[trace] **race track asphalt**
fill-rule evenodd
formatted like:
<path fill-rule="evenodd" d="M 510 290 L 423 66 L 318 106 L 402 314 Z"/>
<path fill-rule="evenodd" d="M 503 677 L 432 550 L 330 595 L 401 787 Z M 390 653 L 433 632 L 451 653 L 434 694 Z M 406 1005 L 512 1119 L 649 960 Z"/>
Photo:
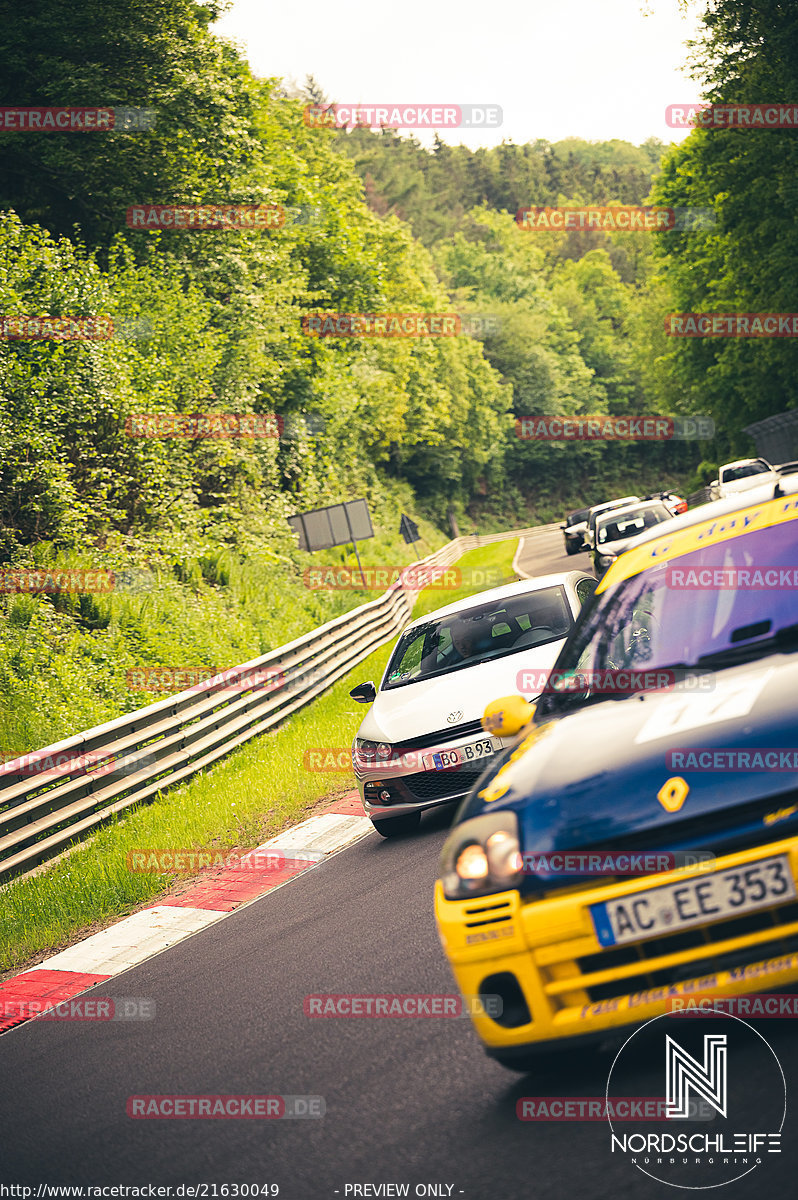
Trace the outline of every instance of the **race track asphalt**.
<path fill-rule="evenodd" d="M 0 1038 L 0 1184 L 41 1185 L 170 1185 L 201 1184 L 255 1185 L 278 1184 L 281 1200 L 309 1200 L 402 1194 L 378 1189 L 381 1184 L 409 1185 L 407 1194 L 487 1200 L 605 1200 L 676 1196 L 674 1189 L 649 1178 L 611 1151 L 606 1123 L 521 1122 L 515 1106 L 520 1096 L 603 1096 L 612 1055 L 606 1052 L 552 1065 L 526 1076 L 511 1074 L 483 1055 L 467 1019 L 308 1018 L 302 1008 L 305 997 L 315 994 L 455 993 L 437 938 L 431 906 L 437 859 L 452 813 L 440 810 L 425 817 L 418 835 L 389 842 L 373 834 L 286 885 L 97 989 L 113 997 L 142 997 L 156 1002 L 153 1020 L 125 1022 L 30 1021 Z M 134 1120 L 126 1114 L 130 1095 L 307 1095 L 324 1097 L 323 1118 L 271 1120 Z M 798 1089 L 798 1063 L 792 1022 L 760 1021 L 784 1068 L 788 1089 L 788 1115 L 782 1156 L 715 1193 L 723 1198 L 796 1195 L 797 1162 L 790 1092 Z M 728 1086 L 754 1119 L 769 1100 L 756 1053 L 738 1057 Z M 565 557 L 558 530 L 528 540 L 521 565 L 536 573 L 581 567 L 583 556 Z M 640 1096 L 662 1094 L 661 1066 L 642 1058 L 636 1067 Z"/>

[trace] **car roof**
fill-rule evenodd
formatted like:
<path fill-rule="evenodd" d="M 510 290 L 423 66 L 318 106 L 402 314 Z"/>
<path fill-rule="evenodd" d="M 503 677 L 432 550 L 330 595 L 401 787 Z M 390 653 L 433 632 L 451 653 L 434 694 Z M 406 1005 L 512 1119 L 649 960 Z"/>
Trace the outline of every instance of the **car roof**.
<path fill-rule="evenodd" d="M 595 577 L 584 571 L 575 571 L 554 573 L 530 579 L 524 579 L 496 588 L 488 589 L 442 607 L 412 621 L 402 630 L 403 634 L 416 627 L 424 625 L 431 621 L 469 609 L 478 605 L 540 590 L 557 585 L 575 584 L 579 579 L 587 579 L 595 583 Z"/>
<path fill-rule="evenodd" d="M 629 540 L 623 554 L 618 557 L 617 564 L 623 564 L 626 555 L 647 543 L 669 538 L 681 530 L 721 517 L 745 510 L 773 499 L 798 493 L 798 473 L 792 473 L 780 477 L 775 483 L 771 482 L 747 489 L 741 493 L 696 507 L 683 514 L 675 516 L 667 522 L 643 532 Z M 600 591 L 612 582 L 612 575 L 615 568 L 611 567 L 600 582 Z"/>
<path fill-rule="evenodd" d="M 596 524 L 603 520 L 614 521 L 629 513 L 651 508 L 653 507 L 664 508 L 668 511 L 667 506 L 661 498 L 653 498 L 651 499 L 637 502 L 617 509 L 613 509 L 598 515 Z"/>
<path fill-rule="evenodd" d="M 720 469 L 725 470 L 729 469 L 761 462 L 765 463 L 769 466 L 768 460 L 761 457 L 757 457 L 755 458 L 747 458 L 723 464 Z"/>
<path fill-rule="evenodd" d="M 608 501 L 592 506 L 589 511 L 591 515 L 596 514 L 600 510 L 615 507 L 619 507 L 624 504 L 633 503 L 638 501 L 640 497 L 626 496 L 614 500 Z"/>

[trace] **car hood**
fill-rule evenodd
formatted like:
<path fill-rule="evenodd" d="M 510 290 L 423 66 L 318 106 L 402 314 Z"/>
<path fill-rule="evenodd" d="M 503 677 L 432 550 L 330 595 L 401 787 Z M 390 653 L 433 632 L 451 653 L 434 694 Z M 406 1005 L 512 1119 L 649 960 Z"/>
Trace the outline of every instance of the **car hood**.
<path fill-rule="evenodd" d="M 447 723 L 456 726 L 481 718 L 487 703 L 495 697 L 519 693 L 517 677 L 521 670 L 545 671 L 552 667 L 564 643 L 565 638 L 443 675 L 380 692 L 361 725 L 357 736 L 366 739 L 398 743 L 447 728 Z M 526 697 L 532 701 L 536 693 L 530 690 Z M 453 712 L 459 714 L 453 721 L 447 721 Z"/>
<path fill-rule="evenodd" d="M 607 543 L 602 543 L 595 546 L 596 552 L 599 555 L 617 556 L 624 552 L 634 539 L 632 536 L 631 538 L 617 539 Z M 633 537 L 639 536 L 639 531 Z"/>
<path fill-rule="evenodd" d="M 706 677 L 712 685 L 707 691 L 663 691 L 598 702 L 576 711 L 526 728 L 513 748 L 503 751 L 459 809 L 455 822 L 495 809 L 509 807 L 517 811 L 524 851 L 542 852 L 592 846 L 685 849 L 701 847 L 719 853 L 742 838 L 748 844 L 798 832 L 798 770 L 690 770 L 687 754 L 707 751 L 784 749 L 795 746 L 798 655 L 776 655 Z M 678 811 L 668 811 L 662 802 L 673 779 L 683 778 L 689 789 Z"/>

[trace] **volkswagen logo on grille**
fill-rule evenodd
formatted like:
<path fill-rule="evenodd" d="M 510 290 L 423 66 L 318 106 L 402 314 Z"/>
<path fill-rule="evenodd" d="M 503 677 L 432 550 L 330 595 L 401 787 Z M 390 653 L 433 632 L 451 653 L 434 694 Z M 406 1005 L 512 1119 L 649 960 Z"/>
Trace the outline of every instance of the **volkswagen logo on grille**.
<path fill-rule="evenodd" d="M 452 724 L 463 718 L 463 714 L 462 710 L 458 710 L 449 714 L 447 718 L 447 723 Z"/>

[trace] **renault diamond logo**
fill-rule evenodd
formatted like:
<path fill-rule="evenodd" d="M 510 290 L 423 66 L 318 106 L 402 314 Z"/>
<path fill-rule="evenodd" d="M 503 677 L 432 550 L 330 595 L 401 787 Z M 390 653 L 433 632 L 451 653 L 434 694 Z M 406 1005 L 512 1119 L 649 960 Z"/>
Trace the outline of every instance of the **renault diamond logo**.
<path fill-rule="evenodd" d="M 447 723 L 452 724 L 462 719 L 463 715 L 463 710 L 458 710 L 449 714 L 447 718 Z"/>
<path fill-rule="evenodd" d="M 657 798 L 664 809 L 671 814 L 680 810 L 689 792 L 689 786 L 682 777 L 671 777 L 661 788 L 657 794 Z"/>
<path fill-rule="evenodd" d="M 671 1037 L 666 1034 L 666 1114 L 668 1119 L 678 1118 L 686 1119 L 690 1116 L 689 1091 L 709 1102 L 722 1117 L 727 1117 L 727 1034 L 704 1035 L 704 1060 L 702 1065 Z"/>

